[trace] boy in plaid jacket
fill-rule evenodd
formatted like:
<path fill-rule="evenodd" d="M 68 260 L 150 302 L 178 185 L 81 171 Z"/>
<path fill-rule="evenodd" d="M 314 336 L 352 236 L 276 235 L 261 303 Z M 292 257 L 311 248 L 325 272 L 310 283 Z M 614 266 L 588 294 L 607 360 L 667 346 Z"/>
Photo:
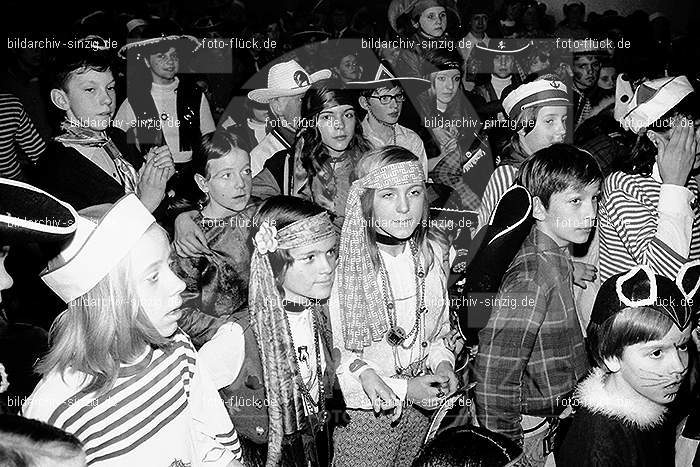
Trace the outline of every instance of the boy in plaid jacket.
<path fill-rule="evenodd" d="M 545 465 L 548 453 L 544 441 L 551 438 L 553 427 L 550 419 L 557 417 L 565 410 L 577 381 L 584 377 L 589 369 L 581 326 L 574 304 L 571 258 L 568 251 L 569 245 L 587 242 L 595 223 L 602 173 L 590 154 L 567 144 L 555 144 L 537 152 L 521 166 L 520 182 L 532 195 L 535 224 L 507 271 L 492 305 L 492 313 L 485 328 L 479 332 L 479 351 L 476 362 L 476 406 L 479 423 L 490 430 L 504 434 L 522 445 L 530 465 Z"/>

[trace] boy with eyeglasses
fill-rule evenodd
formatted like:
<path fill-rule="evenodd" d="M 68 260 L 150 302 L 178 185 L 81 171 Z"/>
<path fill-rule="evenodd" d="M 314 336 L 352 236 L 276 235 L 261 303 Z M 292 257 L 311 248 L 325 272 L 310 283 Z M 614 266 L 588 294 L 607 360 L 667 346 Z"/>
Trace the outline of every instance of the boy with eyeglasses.
<path fill-rule="evenodd" d="M 405 81 L 410 81 L 428 87 L 430 83 L 425 79 L 396 77 L 390 70 L 387 63 L 381 62 L 373 79 L 365 81 L 356 81 L 348 82 L 348 87 L 360 90 L 359 104 L 367 113 L 361 124 L 365 138 L 377 149 L 389 145 L 397 145 L 407 149 L 417 156 L 424 169 L 427 178 L 427 158 L 423 142 L 417 133 L 397 123 L 407 97 L 401 84 Z"/>

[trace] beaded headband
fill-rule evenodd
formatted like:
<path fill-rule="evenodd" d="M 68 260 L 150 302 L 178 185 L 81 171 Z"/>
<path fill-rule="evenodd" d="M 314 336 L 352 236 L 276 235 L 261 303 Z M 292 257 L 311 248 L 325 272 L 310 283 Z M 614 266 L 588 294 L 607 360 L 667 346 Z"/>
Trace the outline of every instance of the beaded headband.
<path fill-rule="evenodd" d="M 277 232 L 278 248 L 283 249 L 291 249 L 310 245 L 321 241 L 336 235 L 335 229 L 327 212 L 323 212 L 313 216 L 297 221 L 281 229 Z"/>
<path fill-rule="evenodd" d="M 343 291 L 340 295 L 342 319 L 342 330 L 346 349 L 353 351 L 360 351 L 374 341 L 379 341 L 388 330 L 382 296 L 372 264 L 365 231 L 366 225 L 361 206 L 361 197 L 367 189 L 382 189 L 412 183 L 421 183 L 425 181 L 424 172 L 420 163 L 416 160 L 391 164 L 371 172 L 364 177 L 354 182 L 349 192 L 346 208 L 346 217 L 342 229 L 339 260 L 336 274 L 338 290 Z"/>

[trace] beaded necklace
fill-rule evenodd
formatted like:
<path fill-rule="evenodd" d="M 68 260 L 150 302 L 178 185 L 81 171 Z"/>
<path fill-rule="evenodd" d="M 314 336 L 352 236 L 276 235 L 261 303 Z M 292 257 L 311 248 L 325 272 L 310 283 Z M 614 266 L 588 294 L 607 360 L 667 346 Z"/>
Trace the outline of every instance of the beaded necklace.
<path fill-rule="evenodd" d="M 301 391 L 305 402 L 317 413 L 319 429 L 323 430 L 328 418 L 328 413 L 326 409 L 325 392 L 325 388 L 323 382 L 323 376 L 319 332 L 317 326 L 318 321 L 317 312 L 317 308 L 314 303 L 310 303 L 308 308 L 311 310 L 312 326 L 314 337 L 314 348 L 316 359 L 316 372 L 315 376 L 318 383 L 318 402 L 315 402 L 311 394 L 310 389 L 303 380 L 300 369 L 299 357 L 296 352 L 297 347 L 294 341 L 286 310 L 284 314 L 286 328 L 291 341 L 294 357 L 294 368 L 297 384 Z M 287 310 L 287 304 L 298 305 L 297 303 L 284 300 L 283 305 Z M 310 413 L 310 418 L 313 418 L 314 414 Z"/>
<path fill-rule="evenodd" d="M 407 333 L 402 327 L 398 325 L 396 311 L 395 299 L 393 293 L 387 270 L 380 253 L 378 256 L 380 268 L 380 274 L 382 282 L 383 294 L 390 328 L 386 335 L 387 343 L 393 347 L 395 369 L 399 376 L 411 366 L 403 367 L 400 362 L 398 356 L 398 347 L 408 350 L 412 348 L 416 342 L 422 328 L 422 321 L 427 311 L 424 303 L 425 293 L 425 274 L 418 253 L 418 247 L 412 238 L 408 243 L 411 250 L 412 258 L 414 265 L 414 277 L 416 285 L 416 305 L 415 320 L 411 330 Z"/>

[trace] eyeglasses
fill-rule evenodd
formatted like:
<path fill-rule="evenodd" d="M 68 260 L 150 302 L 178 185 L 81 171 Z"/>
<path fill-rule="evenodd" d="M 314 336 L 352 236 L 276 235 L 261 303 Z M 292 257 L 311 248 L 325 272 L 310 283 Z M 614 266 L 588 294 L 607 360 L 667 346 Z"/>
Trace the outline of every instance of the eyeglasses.
<path fill-rule="evenodd" d="M 400 93 L 395 95 L 388 95 L 388 94 L 377 96 L 369 96 L 370 98 L 374 98 L 379 100 L 382 105 L 388 105 L 393 99 L 398 103 L 402 103 L 407 99 L 404 93 Z"/>

